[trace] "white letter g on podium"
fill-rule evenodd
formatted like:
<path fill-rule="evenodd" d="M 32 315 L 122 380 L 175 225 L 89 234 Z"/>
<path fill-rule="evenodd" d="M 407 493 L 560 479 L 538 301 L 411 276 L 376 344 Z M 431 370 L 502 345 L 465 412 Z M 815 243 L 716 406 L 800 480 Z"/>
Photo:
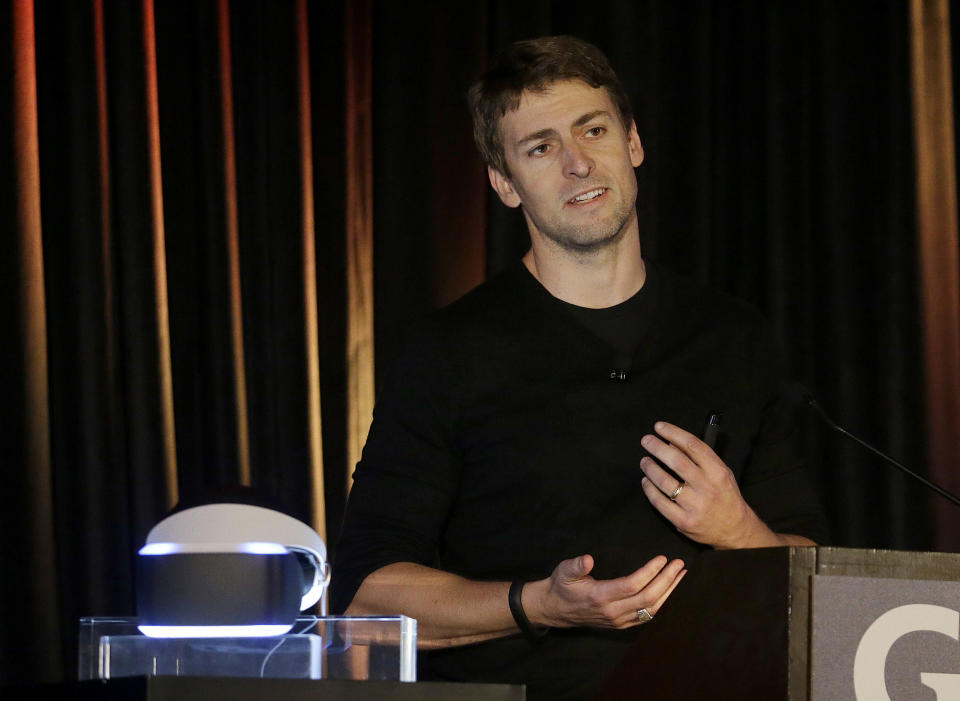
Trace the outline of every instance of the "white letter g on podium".
<path fill-rule="evenodd" d="M 854 665 L 854 684 L 857 701 L 890 701 L 885 682 L 885 671 L 887 655 L 895 642 L 905 634 L 917 631 L 928 631 L 940 633 L 960 642 L 960 612 L 941 606 L 921 604 L 912 604 L 894 608 L 877 618 L 866 631 L 857 648 Z M 927 673 L 921 673 L 921 682 L 935 691 L 939 701 L 960 698 L 957 694 L 960 687 L 960 675 Z"/>

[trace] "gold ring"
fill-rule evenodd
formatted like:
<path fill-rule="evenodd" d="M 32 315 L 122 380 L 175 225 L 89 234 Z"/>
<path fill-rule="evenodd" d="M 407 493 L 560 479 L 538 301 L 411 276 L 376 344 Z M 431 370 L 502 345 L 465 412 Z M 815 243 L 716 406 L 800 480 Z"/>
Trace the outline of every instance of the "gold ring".
<path fill-rule="evenodd" d="M 685 482 L 681 481 L 673 492 L 669 498 L 672 501 L 676 501 L 681 492 L 685 486 Z"/>
<path fill-rule="evenodd" d="M 642 608 L 637 610 L 637 620 L 642 624 L 647 623 L 653 620 L 653 616 L 644 608 Z"/>

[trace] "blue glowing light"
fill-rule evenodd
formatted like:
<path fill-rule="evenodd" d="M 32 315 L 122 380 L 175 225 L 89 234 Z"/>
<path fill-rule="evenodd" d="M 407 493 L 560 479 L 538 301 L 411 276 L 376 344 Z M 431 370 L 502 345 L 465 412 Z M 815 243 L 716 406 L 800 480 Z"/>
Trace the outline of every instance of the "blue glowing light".
<path fill-rule="evenodd" d="M 282 545 L 276 543 L 262 542 L 249 542 L 238 545 L 242 552 L 253 554 L 284 554 L 288 552 L 287 548 Z"/>
<path fill-rule="evenodd" d="M 180 545 L 173 543 L 152 543 L 144 546 L 140 549 L 138 554 L 143 555 L 166 555 L 178 552 L 180 551 Z"/>
<path fill-rule="evenodd" d="M 291 630 L 293 624 L 262 624 L 258 625 L 234 625 L 218 626 L 214 625 L 178 626 L 148 625 L 139 625 L 138 628 L 145 636 L 153 638 L 229 638 L 252 637 L 268 637 L 282 635 Z"/>
<path fill-rule="evenodd" d="M 207 553 L 239 553 L 263 555 L 286 554 L 289 550 L 281 544 L 269 542 L 212 543 L 185 543 L 159 542 L 145 545 L 138 551 L 140 555 L 149 556 L 158 556 L 174 554 Z"/>

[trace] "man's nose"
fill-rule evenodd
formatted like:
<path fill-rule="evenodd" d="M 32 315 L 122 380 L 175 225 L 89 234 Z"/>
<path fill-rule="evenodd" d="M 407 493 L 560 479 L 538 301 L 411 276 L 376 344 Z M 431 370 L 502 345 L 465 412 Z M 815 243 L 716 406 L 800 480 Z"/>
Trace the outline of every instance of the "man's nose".
<path fill-rule="evenodd" d="M 565 147 L 564 152 L 564 172 L 568 175 L 579 178 L 584 178 L 590 175 L 594 167 L 594 162 L 578 145 L 574 144 Z"/>

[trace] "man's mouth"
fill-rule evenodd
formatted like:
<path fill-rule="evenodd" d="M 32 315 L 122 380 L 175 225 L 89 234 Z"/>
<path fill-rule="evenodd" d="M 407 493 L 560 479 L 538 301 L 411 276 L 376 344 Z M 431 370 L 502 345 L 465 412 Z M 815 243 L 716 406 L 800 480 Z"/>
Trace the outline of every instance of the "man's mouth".
<path fill-rule="evenodd" d="M 606 190 L 606 188 L 600 187 L 580 194 L 568 200 L 568 204 L 582 204 L 593 200 L 602 195 Z"/>

